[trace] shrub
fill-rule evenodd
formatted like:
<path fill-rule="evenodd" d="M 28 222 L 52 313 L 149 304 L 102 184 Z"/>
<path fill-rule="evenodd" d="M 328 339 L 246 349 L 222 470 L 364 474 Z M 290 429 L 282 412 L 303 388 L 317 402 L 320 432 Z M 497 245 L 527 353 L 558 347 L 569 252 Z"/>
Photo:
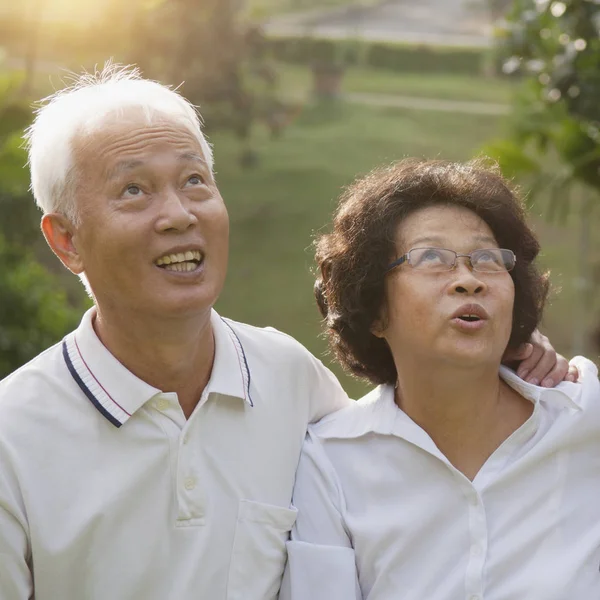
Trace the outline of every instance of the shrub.
<path fill-rule="evenodd" d="M 362 64 L 366 66 L 397 71 L 426 73 L 443 72 L 473 74 L 481 71 L 487 52 L 485 48 L 439 47 L 386 42 L 365 42 L 349 40 L 338 40 L 301 36 L 277 37 L 273 36 L 267 39 L 272 56 L 285 62 L 309 65 L 326 62 L 341 62 L 348 65 Z"/>

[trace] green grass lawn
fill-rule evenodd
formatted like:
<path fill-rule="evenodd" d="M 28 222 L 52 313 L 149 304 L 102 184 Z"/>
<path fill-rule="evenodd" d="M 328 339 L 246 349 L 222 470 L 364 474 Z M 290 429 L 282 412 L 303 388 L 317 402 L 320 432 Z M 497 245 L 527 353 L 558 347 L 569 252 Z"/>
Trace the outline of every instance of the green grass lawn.
<path fill-rule="evenodd" d="M 475 75 L 471 76 L 456 74 L 429 74 L 425 76 L 417 73 L 402 73 L 391 71 L 357 67 L 351 67 L 346 71 L 343 82 L 343 92 L 348 93 L 365 93 L 421 97 L 426 98 L 501 103 L 510 103 L 515 89 L 515 84 L 507 79 L 495 78 L 486 78 Z M 304 97 L 312 91 L 312 75 L 310 69 L 305 66 L 286 64 L 278 64 L 278 70 L 282 94 L 292 97 Z"/>
<path fill-rule="evenodd" d="M 373 3 L 373 0 L 247 0 L 247 10 L 252 14 L 261 16 L 275 14 L 290 12 L 299 12 L 323 8 L 324 9 L 334 8 L 348 5 L 362 3 L 362 4 Z"/>

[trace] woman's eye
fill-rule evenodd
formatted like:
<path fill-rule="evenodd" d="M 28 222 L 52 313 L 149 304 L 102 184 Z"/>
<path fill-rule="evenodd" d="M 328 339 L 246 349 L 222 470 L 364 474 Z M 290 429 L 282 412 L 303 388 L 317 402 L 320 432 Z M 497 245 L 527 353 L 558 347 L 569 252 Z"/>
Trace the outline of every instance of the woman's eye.
<path fill-rule="evenodd" d="M 434 261 L 440 261 L 441 257 L 440 253 L 434 250 L 430 250 L 423 254 L 421 261 L 425 261 L 429 262 Z"/>
<path fill-rule="evenodd" d="M 477 262 L 496 262 L 498 261 L 498 257 L 496 253 L 490 251 L 486 251 L 484 252 L 480 252 L 477 256 Z"/>
<path fill-rule="evenodd" d="M 413 267 L 424 268 L 435 267 L 444 262 L 444 258 L 442 253 L 440 250 L 433 248 L 427 248 L 423 249 L 415 249 L 410 252 L 410 260 Z"/>

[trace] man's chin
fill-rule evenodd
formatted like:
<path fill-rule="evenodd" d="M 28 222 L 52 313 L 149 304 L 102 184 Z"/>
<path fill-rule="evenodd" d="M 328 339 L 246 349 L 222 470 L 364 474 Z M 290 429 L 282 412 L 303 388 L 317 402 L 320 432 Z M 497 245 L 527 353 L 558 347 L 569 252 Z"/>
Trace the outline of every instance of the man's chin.
<path fill-rule="evenodd" d="M 212 295 L 199 294 L 195 295 L 191 294 L 187 294 L 182 297 L 166 298 L 154 309 L 159 318 L 180 320 L 185 319 L 194 319 L 194 318 L 210 312 L 216 301 L 216 297 Z"/>
<path fill-rule="evenodd" d="M 159 295 L 154 295 L 131 306 L 136 318 L 147 319 L 157 322 L 164 321 L 178 321 L 193 320 L 204 315 L 209 314 L 217 299 L 217 295 L 203 285 L 196 288 L 191 288 L 175 290 L 165 290 Z"/>

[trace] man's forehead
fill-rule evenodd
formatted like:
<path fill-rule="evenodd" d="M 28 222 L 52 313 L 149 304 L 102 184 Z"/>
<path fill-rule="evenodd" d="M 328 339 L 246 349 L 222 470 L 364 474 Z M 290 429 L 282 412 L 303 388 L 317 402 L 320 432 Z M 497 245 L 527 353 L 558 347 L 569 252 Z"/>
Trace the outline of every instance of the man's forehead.
<path fill-rule="evenodd" d="M 102 120 L 101 127 L 94 127 L 87 131 L 81 131 L 72 144 L 76 160 L 92 159 L 96 161 L 114 162 L 123 158 L 132 161 L 138 156 L 146 155 L 157 145 L 165 147 L 169 152 L 175 153 L 180 160 L 207 162 L 199 139 L 189 127 L 176 119 L 157 115 L 150 119 L 139 111 L 111 115 Z"/>

